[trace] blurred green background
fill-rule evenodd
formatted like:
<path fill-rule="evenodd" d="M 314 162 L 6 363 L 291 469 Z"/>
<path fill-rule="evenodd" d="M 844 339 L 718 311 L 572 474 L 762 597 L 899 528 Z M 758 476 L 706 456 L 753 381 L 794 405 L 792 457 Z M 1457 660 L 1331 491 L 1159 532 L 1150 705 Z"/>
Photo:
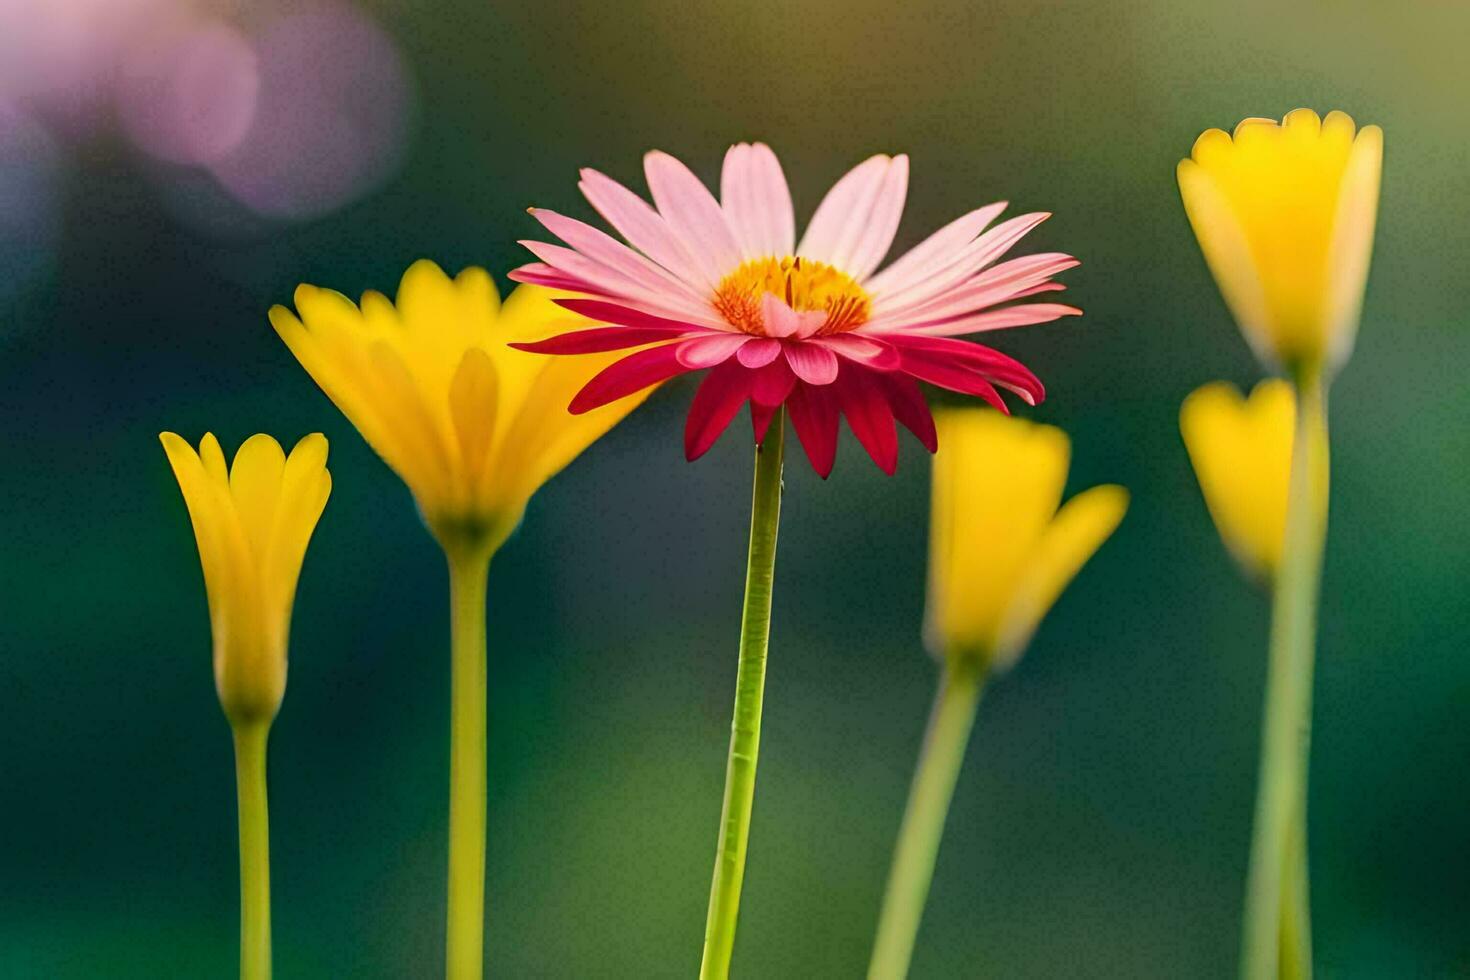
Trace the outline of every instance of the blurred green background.
<path fill-rule="evenodd" d="M 1127 520 L 1052 612 L 1020 666 L 988 690 L 956 796 L 914 965 L 915 977 L 1223 977 L 1233 975 L 1254 782 L 1268 612 L 1217 542 L 1176 431 L 1179 400 L 1218 376 L 1248 385 L 1260 375 L 1212 286 L 1179 204 L 1172 168 L 1202 129 L 1309 105 L 1384 126 L 1386 157 L 1378 241 L 1358 350 L 1333 392 L 1334 491 L 1323 606 L 1309 815 L 1318 968 L 1325 977 L 1470 976 L 1470 662 L 1467 273 L 1470 261 L 1470 132 L 1464 124 L 1470 8 L 1454 4 L 1129 2 L 628 2 L 597 4 L 378 1 L 358 8 L 395 45 L 403 69 L 401 151 L 354 200 L 308 221 L 261 217 L 222 194 L 204 169 L 149 162 L 105 111 L 86 121 L 25 109 L 54 212 L 7 240 L 0 306 L 0 969 L 4 977 L 226 977 L 236 969 L 236 849 L 230 741 L 212 689 L 207 616 L 195 545 L 156 433 L 216 431 L 230 450 L 251 432 L 328 434 L 336 489 L 305 565 L 296 608 L 289 687 L 270 747 L 276 962 L 280 977 L 428 977 L 442 972 L 448 692 L 445 571 L 403 488 L 297 366 L 264 318 L 300 282 L 389 291 L 416 257 L 504 272 L 522 261 L 532 202 L 586 217 L 575 168 L 591 164 L 641 189 L 640 154 L 658 146 L 713 181 L 728 143 L 760 138 L 781 154 L 802 217 L 845 169 L 873 151 L 908 151 L 914 171 L 900 249 L 960 212 L 996 198 L 1057 214 L 1026 243 L 1080 255 L 1068 295 L 1088 316 L 993 338 L 1043 376 L 1051 398 L 1032 414 L 1073 435 L 1072 490 L 1112 480 L 1134 491 Z M 687 978 L 698 964 L 728 734 L 750 481 L 748 429 L 739 422 L 706 459 L 686 465 L 680 448 L 690 382 L 671 384 L 543 491 L 492 569 L 487 961 L 493 976 Z M 846 434 L 830 481 L 788 465 L 760 779 L 735 966 L 740 977 L 855 977 L 861 974 L 936 672 L 920 648 L 928 489 L 926 454 L 907 436 L 897 477 L 883 478 Z M 305 123 L 307 136 L 372 129 L 372 103 Z M 241 3 L 216 12 L 254 31 L 287 8 Z M 8 213 L 36 197 L 0 168 Z"/>

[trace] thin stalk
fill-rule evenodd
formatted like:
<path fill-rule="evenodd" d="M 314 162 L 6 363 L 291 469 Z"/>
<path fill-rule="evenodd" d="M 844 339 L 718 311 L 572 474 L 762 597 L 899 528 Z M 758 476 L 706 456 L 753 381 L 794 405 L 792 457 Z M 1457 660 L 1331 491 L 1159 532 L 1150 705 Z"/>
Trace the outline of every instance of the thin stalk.
<path fill-rule="evenodd" d="M 868 980 L 901 980 L 907 975 L 930 885 L 953 791 L 971 733 L 985 677 L 984 666 L 973 658 L 950 657 L 944 667 L 900 830 L 878 924 L 877 933 Z"/>
<path fill-rule="evenodd" d="M 1283 879 L 1283 899 L 1280 940 L 1280 980 L 1311 980 L 1312 969 L 1309 899 L 1305 814 L 1299 808 L 1299 814 L 1293 825 Z"/>
<path fill-rule="evenodd" d="M 268 811 L 266 771 L 266 756 L 269 722 L 239 725 L 233 728 L 237 780 L 241 905 L 240 977 L 244 980 L 269 980 L 272 972 Z"/>
<path fill-rule="evenodd" d="M 1320 373 L 1312 371 L 1297 377 L 1297 418 L 1293 447 L 1284 550 L 1275 581 L 1258 789 L 1245 905 L 1240 973 L 1243 980 L 1265 980 L 1277 976 L 1282 964 L 1283 902 L 1287 894 L 1286 883 L 1300 868 L 1302 879 L 1290 892 L 1302 908 L 1293 911 L 1294 947 L 1310 950 L 1305 902 L 1306 806 L 1316 619 L 1326 528 L 1328 453 L 1325 389 Z M 1292 854 L 1294 836 L 1299 838 L 1300 855 Z"/>
<path fill-rule="evenodd" d="M 447 547 L 451 598 L 451 710 L 448 897 L 446 941 L 446 976 L 452 980 L 479 980 L 483 973 L 484 898 L 487 765 L 486 755 L 487 691 L 486 642 L 486 595 L 490 554 L 484 547 Z"/>
<path fill-rule="evenodd" d="M 752 512 L 733 719 L 716 859 L 713 876 L 700 975 L 703 980 L 723 980 L 728 977 L 734 944 L 755 787 L 780 505 L 785 409 L 776 411 L 765 439 L 756 449 Z"/>

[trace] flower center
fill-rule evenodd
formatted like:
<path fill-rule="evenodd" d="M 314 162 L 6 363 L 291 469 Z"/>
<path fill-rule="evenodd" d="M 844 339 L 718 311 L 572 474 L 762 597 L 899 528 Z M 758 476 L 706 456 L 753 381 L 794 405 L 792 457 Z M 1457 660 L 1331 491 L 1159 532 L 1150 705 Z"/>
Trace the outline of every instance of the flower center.
<path fill-rule="evenodd" d="M 798 313 L 823 312 L 827 319 L 816 332 L 818 336 L 851 331 L 868 320 L 871 306 L 868 295 L 851 276 L 827 264 L 797 256 L 748 260 L 724 278 L 716 288 L 713 303 L 718 312 L 733 326 L 745 333 L 761 336 L 768 334 L 762 313 L 762 297 L 769 292 Z"/>

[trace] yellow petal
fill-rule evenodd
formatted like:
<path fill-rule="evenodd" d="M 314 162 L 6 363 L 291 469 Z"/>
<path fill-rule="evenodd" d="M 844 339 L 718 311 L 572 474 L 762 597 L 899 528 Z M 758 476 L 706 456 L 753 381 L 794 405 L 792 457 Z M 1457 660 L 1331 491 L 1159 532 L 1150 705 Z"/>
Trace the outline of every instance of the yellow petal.
<path fill-rule="evenodd" d="M 1376 126 L 1366 126 L 1357 134 L 1344 172 L 1329 255 L 1330 280 L 1327 319 L 1331 348 L 1328 353 L 1330 363 L 1335 367 L 1346 361 L 1354 343 L 1373 245 L 1382 165 L 1382 130 Z"/>
<path fill-rule="evenodd" d="M 492 448 L 496 429 L 498 388 L 497 370 L 489 355 L 483 349 L 473 348 L 465 354 L 450 386 L 449 397 L 460 460 L 468 486 L 477 487 L 488 456 Z"/>
<path fill-rule="evenodd" d="M 246 440 L 237 451 L 230 474 L 230 488 L 236 510 L 247 540 L 258 565 L 263 564 L 280 495 L 285 456 L 279 444 L 269 435 L 257 434 Z"/>
<path fill-rule="evenodd" d="M 1290 385 L 1276 378 L 1258 383 L 1247 402 L 1233 386 L 1223 382 L 1208 383 L 1187 397 L 1180 410 L 1180 430 L 1212 518 L 1227 548 L 1253 578 L 1268 578 L 1279 562 L 1284 534 L 1296 404 Z"/>
<path fill-rule="evenodd" d="M 1354 141 L 1354 124 L 1348 115 L 1335 111 L 1323 119 L 1310 109 L 1297 109 L 1279 124 L 1261 119 L 1244 119 L 1232 137 L 1214 129 L 1197 139 L 1191 159 L 1180 162 L 1177 173 L 1186 211 L 1212 272 L 1237 322 L 1259 356 L 1272 367 L 1336 366 L 1350 347 L 1365 279 L 1376 205 L 1381 136 L 1370 126 Z"/>
<path fill-rule="evenodd" d="M 281 479 L 279 503 L 271 529 L 264 571 L 280 640 L 283 645 L 305 551 L 326 504 L 331 488 L 331 478 L 325 467 L 328 450 L 327 440 L 319 433 L 306 436 L 298 442 L 285 462 Z"/>
<path fill-rule="evenodd" d="M 1127 510 L 1129 497 L 1126 489 L 1115 485 L 1104 485 L 1089 489 L 1072 498 L 1061 508 L 1036 545 L 1016 583 L 1012 599 L 1001 624 L 996 645 L 996 666 L 1002 668 L 1014 661 L 1029 642 L 1041 620 L 1082 567 L 1117 528 Z"/>
<path fill-rule="evenodd" d="M 591 325 L 590 321 L 555 304 L 558 293 L 540 287 L 520 285 L 507 297 L 490 351 L 498 369 L 500 382 L 499 413 L 503 421 L 494 464 L 482 480 L 482 494 L 486 504 L 518 511 L 532 494 L 647 398 L 652 388 L 581 415 L 574 416 L 566 409 L 575 395 L 594 375 L 629 352 L 552 357 L 526 353 L 506 346 L 512 342 L 528 342 Z"/>
<path fill-rule="evenodd" d="M 1068 467 L 1069 442 L 1061 430 L 1007 417 L 986 408 L 936 411 L 939 448 L 934 460 L 933 509 L 926 639 L 936 656 L 962 652 L 992 656 L 1005 609 L 1010 605 L 1017 577 L 1058 506 Z"/>

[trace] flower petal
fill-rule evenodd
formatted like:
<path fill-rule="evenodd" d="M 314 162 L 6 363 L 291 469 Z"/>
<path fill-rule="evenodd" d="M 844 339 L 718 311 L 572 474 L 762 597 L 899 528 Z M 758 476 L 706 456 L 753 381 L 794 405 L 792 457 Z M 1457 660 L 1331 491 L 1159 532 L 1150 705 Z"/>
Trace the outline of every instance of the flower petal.
<path fill-rule="evenodd" d="M 644 156 L 645 175 L 656 206 L 671 230 L 682 240 L 695 263 L 712 283 L 716 283 L 739 264 L 741 253 L 720 206 L 708 189 L 682 162 L 664 152 L 654 151 Z"/>
<path fill-rule="evenodd" d="M 837 379 L 839 368 L 838 359 L 832 350 L 814 343 L 799 342 L 788 342 L 783 345 L 786 359 L 795 375 L 801 380 L 809 384 L 818 386 L 830 384 Z"/>
<path fill-rule="evenodd" d="M 696 393 L 686 419 L 685 440 L 686 458 L 691 462 L 706 453 L 725 430 L 748 398 L 753 378 L 752 373 L 731 360 L 726 362 L 709 371 Z"/>
<path fill-rule="evenodd" d="M 771 337 L 780 338 L 793 337 L 804 338 L 812 335 L 826 322 L 827 314 L 823 311 L 817 310 L 798 312 L 793 309 L 781 298 L 768 292 L 762 295 L 761 302 L 762 320 L 766 334 Z"/>
<path fill-rule="evenodd" d="M 836 400 L 829 386 L 817 387 L 798 383 L 786 403 L 794 429 L 815 472 L 824 479 L 829 476 L 834 464 L 838 438 L 838 413 Z"/>
<path fill-rule="evenodd" d="M 731 146 L 725 157 L 721 182 L 721 206 L 745 258 L 781 257 L 794 252 L 794 213 L 788 185 L 774 152 L 763 143 L 743 144 Z"/>
<path fill-rule="evenodd" d="M 841 410 L 853 432 L 878 467 L 888 476 L 896 472 L 898 447 L 894 416 L 885 391 L 878 383 L 872 373 L 861 369 L 844 371 L 842 376 L 832 387 Z"/>
<path fill-rule="evenodd" d="M 874 296 L 874 317 L 898 313 L 909 306 L 916 306 L 944 293 L 965 281 L 985 267 L 1000 258 L 1041 222 L 1050 217 L 1049 213 L 1039 212 L 1020 215 L 990 229 L 963 248 L 935 262 L 933 272 L 927 276 L 918 278 L 902 289 L 895 289 Z"/>
<path fill-rule="evenodd" d="M 738 350 L 737 356 L 741 364 L 750 369 L 760 368 L 768 364 L 781 355 L 782 351 L 782 345 L 780 341 L 770 337 L 754 338 Z"/>
<path fill-rule="evenodd" d="M 909 161 L 906 155 L 900 154 L 894 158 L 883 179 L 868 217 L 860 227 L 859 235 L 849 254 L 842 256 L 841 268 L 859 282 L 865 280 L 879 265 L 890 249 L 901 219 L 906 199 L 909 173 Z"/>
<path fill-rule="evenodd" d="M 1008 202 L 1001 201 L 976 209 L 952 221 L 935 232 L 864 283 L 867 292 L 876 297 L 903 289 L 930 275 L 955 252 L 971 242 L 1008 206 Z"/>
<path fill-rule="evenodd" d="M 518 342 L 507 345 L 517 350 L 541 354 L 572 355 L 605 352 L 625 349 L 677 338 L 683 334 L 679 330 L 645 327 L 610 326 L 564 333 L 536 342 Z"/>
<path fill-rule="evenodd" d="M 849 266 L 863 243 L 878 199 L 897 193 L 900 212 L 907 179 L 907 160 L 901 166 L 901 186 L 887 178 L 895 159 L 880 154 L 863 161 L 838 180 L 823 198 L 797 248 L 798 254 L 836 267 L 850 274 Z M 890 231 L 888 242 L 883 245 L 885 252 L 892 236 Z"/>
<path fill-rule="evenodd" d="M 1050 322 L 1063 317 L 1082 315 L 1082 310 L 1066 304 L 1044 303 L 1031 303 L 965 315 L 956 315 L 893 328 L 930 336 L 949 337 Z"/>
<path fill-rule="evenodd" d="M 623 237 L 628 243 L 699 291 L 712 289 L 716 283 L 707 277 L 681 238 L 652 206 L 621 184 L 593 169 L 583 168 L 579 187 L 589 202 Z"/>
<path fill-rule="evenodd" d="M 935 424 L 927 403 L 917 384 L 911 377 L 898 372 L 876 373 L 874 378 L 885 390 L 887 398 L 896 420 L 912 432 L 931 454 L 937 451 L 937 437 Z"/>
<path fill-rule="evenodd" d="M 707 308 L 706 298 L 677 276 L 596 228 L 548 209 L 532 208 L 529 213 L 550 231 L 578 252 L 628 280 L 630 287 L 656 297 L 668 297 L 671 292 L 697 310 Z"/>
<path fill-rule="evenodd" d="M 750 335 L 738 333 L 711 333 L 694 339 L 684 341 L 677 345 L 680 363 L 692 370 L 712 367 L 725 361 L 753 339 Z"/>
<path fill-rule="evenodd" d="M 1041 620 L 1075 576 L 1119 525 L 1128 507 L 1129 494 L 1123 487 L 1103 484 L 1080 493 L 1062 506 L 1041 536 L 1014 586 L 1013 596 L 1001 620 L 996 643 L 997 666 L 1003 668 L 1013 662 L 1030 640 Z"/>
<path fill-rule="evenodd" d="M 636 352 L 619 360 L 594 376 L 575 396 L 568 407 L 570 414 L 580 415 L 661 382 L 688 370 L 677 358 L 678 342 Z"/>
<path fill-rule="evenodd" d="M 682 320 L 665 317 L 625 303 L 585 298 L 572 297 L 553 299 L 557 305 L 593 320 L 629 327 L 664 330 L 674 333 L 710 332 L 708 327 Z M 727 326 L 717 329 L 729 330 Z"/>

